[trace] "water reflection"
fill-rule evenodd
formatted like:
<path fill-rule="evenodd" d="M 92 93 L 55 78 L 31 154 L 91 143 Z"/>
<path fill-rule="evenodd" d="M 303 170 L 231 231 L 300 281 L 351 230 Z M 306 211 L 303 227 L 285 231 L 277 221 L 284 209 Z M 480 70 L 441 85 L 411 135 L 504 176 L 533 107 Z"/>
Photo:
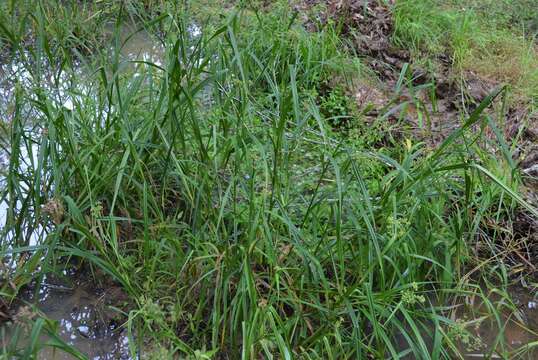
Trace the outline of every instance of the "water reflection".
<path fill-rule="evenodd" d="M 28 301 L 36 306 L 41 316 L 57 321 L 59 328 L 57 334 L 61 340 L 75 348 L 90 359 L 98 360 L 119 359 L 133 359 L 129 349 L 129 337 L 126 329 L 122 326 L 123 320 L 117 311 L 111 308 L 115 306 L 120 306 L 126 297 L 119 289 L 111 287 L 105 290 L 97 288 L 90 282 L 77 282 L 72 286 L 67 286 L 54 282 L 44 283 L 37 292 L 37 299 L 34 292 L 29 292 L 23 297 Z M 71 355 L 50 347 L 45 347 L 38 354 L 39 359 L 55 360 L 74 359 Z M 27 334 L 19 340 L 18 348 L 24 348 L 26 344 Z M 13 335 L 16 324 L 7 329 L 8 338 Z M 22 306 L 18 312 L 29 314 L 28 306 Z M 41 339 L 44 344 L 47 340 L 47 336 L 42 334 Z"/>
<path fill-rule="evenodd" d="M 464 359 L 492 359 L 499 358 L 538 359 L 538 346 L 531 344 L 538 341 L 538 309 L 536 305 L 538 300 L 537 288 L 525 288 L 514 286 L 507 290 L 508 297 L 497 292 L 483 288 L 485 299 L 473 294 L 455 297 L 443 306 L 437 306 L 440 315 L 439 320 L 446 319 L 448 322 L 440 321 L 438 328 L 429 320 L 420 323 L 420 318 L 415 319 L 420 329 L 419 333 L 428 349 L 433 352 L 435 336 L 441 336 L 435 332 L 442 330 L 444 334 L 453 344 L 443 343 L 442 348 L 447 351 L 447 355 L 459 358 L 455 353 L 461 354 Z M 402 332 L 397 334 L 395 338 L 398 351 L 403 355 L 403 359 L 415 359 L 418 355 L 413 353 L 410 341 L 417 341 L 406 337 Z M 406 333 L 412 333 L 412 328 L 406 327 Z"/>
<path fill-rule="evenodd" d="M 119 54 L 122 60 L 126 62 L 143 61 L 155 64 L 159 66 L 163 65 L 165 51 L 164 47 L 160 41 L 146 31 L 140 31 L 133 25 L 124 25 L 119 33 L 121 46 Z M 116 50 L 112 47 L 110 49 L 112 53 Z M 111 28 L 111 33 L 114 33 Z"/>

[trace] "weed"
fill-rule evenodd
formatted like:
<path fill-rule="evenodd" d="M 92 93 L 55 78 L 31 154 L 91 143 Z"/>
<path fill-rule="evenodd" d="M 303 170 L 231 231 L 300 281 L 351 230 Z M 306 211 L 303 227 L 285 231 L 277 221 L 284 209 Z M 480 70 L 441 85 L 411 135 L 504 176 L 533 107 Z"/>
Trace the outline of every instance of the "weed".
<path fill-rule="evenodd" d="M 473 240 L 480 236 L 480 224 L 489 217 L 523 207 L 536 216 L 536 210 L 517 194 L 517 182 L 500 176 L 514 170 L 482 147 L 480 130 L 492 122 L 485 112 L 505 89 L 501 88 L 485 98 L 463 124 L 435 149 L 410 140 L 376 149 L 368 144 L 385 136 L 382 122 L 362 125 L 361 142 L 333 131 L 331 122 L 342 116 L 358 118 L 341 87 L 334 87 L 317 105 L 319 85 L 331 78 L 346 78 L 357 70 L 357 61 L 341 50 L 337 33 L 329 28 L 313 35 L 294 25 L 296 16 L 286 5 L 278 6 L 266 16 L 242 6 L 195 37 L 188 35 L 185 15 L 172 12 L 169 4 L 154 11 L 163 15 L 143 24 L 146 28 L 161 23 L 165 53 L 162 63 L 136 60 L 133 67 L 121 67 L 119 34 L 123 17 L 116 18 L 113 53 L 104 50 L 87 76 L 78 75 L 72 62 L 63 62 L 71 42 L 43 25 L 51 22 L 45 10 L 30 18 L 22 16 L 14 28 L 0 27 L 0 32 L 30 70 L 31 86 L 24 86 L 17 92 L 12 124 L 4 129 L 8 136 L 9 171 L 1 197 L 9 207 L 2 234 L 2 255 L 14 257 L 18 267 L 9 273 L 2 292 L 10 297 L 41 274 L 62 270 L 71 259 L 120 285 L 133 302 L 124 326 L 130 333 L 134 353 L 155 351 L 154 356 L 209 358 L 217 356 L 233 358 L 396 358 L 408 355 L 417 358 L 449 358 L 456 349 L 449 346 L 460 332 L 445 332 L 446 326 L 456 326 L 437 304 L 465 290 L 466 273 Z M 73 106 L 69 106 L 41 80 L 45 62 L 54 79 L 67 73 L 74 84 L 66 92 Z M 37 32 L 37 45 L 27 54 L 18 39 L 33 29 Z M 406 347 L 398 346 L 396 333 L 404 336 Z M 134 2 L 126 11 L 142 12 Z M 33 326 L 45 326 L 41 318 Z M 13 37 L 17 25 L 23 29 Z"/>

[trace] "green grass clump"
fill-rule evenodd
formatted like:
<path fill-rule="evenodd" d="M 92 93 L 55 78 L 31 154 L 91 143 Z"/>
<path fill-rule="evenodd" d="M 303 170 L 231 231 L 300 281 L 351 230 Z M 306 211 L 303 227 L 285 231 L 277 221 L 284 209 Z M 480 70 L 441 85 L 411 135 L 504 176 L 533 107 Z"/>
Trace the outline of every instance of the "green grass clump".
<path fill-rule="evenodd" d="M 537 18 L 536 9 L 532 1 L 494 1 L 484 0 L 468 1 L 406 0 L 398 2 L 394 9 L 394 43 L 401 47 L 411 49 L 415 54 L 418 63 L 435 64 L 440 54 L 447 55 L 452 63 L 451 69 L 455 71 L 455 77 L 465 76 L 465 72 L 471 72 L 492 83 L 508 83 L 514 88 L 517 99 L 535 100 L 538 88 L 538 66 L 535 39 L 537 28 L 535 23 Z"/>
<path fill-rule="evenodd" d="M 162 65 L 143 60 L 122 68 L 119 55 L 104 56 L 85 79 L 63 62 L 66 45 L 48 46 L 57 32 L 38 32 L 41 42 L 28 56 L 28 68 L 47 61 L 54 75 L 67 74 L 73 85 L 66 91 L 74 106 L 68 106 L 43 84 L 38 72 L 32 75 L 32 87 L 17 87 L 13 122 L 4 128 L 10 160 L 9 171 L 1 197 L 9 204 L 7 221 L 2 231 L 2 253 L 21 263 L 8 274 L 10 280 L 1 291 L 10 296 L 40 274 L 60 271 L 70 258 L 88 265 L 97 273 L 117 281 L 133 302 L 127 311 L 125 326 L 135 331 L 131 351 L 171 357 L 274 358 L 336 359 L 349 358 L 449 358 L 460 353 L 452 330 L 455 323 L 444 310 L 444 300 L 469 288 L 477 290 L 477 283 L 464 277 L 468 265 L 473 263 L 472 245 L 486 217 L 509 216 L 518 205 L 537 213 L 517 195 L 517 176 L 508 159 L 499 162 L 492 153 L 483 150 L 483 135 L 470 130 L 478 125 L 485 127 L 494 121 L 483 113 L 503 89 L 486 98 L 464 123 L 433 152 L 420 142 L 393 143 L 389 150 L 364 146 L 333 130 L 330 120 L 349 110 L 342 108 L 340 91 L 319 106 L 319 84 L 358 72 L 356 61 L 341 53 L 337 35 L 330 30 L 311 35 L 294 25 L 294 14 L 284 6 L 267 18 L 246 12 L 234 13 L 212 32 L 193 39 L 187 33 L 183 14 L 168 13 L 163 19 L 166 55 Z M 382 129 L 373 126 L 366 138 L 378 138 Z M 33 20 L 38 24 L 46 18 L 44 11 Z M 38 229 L 36 244 L 30 242 Z"/>

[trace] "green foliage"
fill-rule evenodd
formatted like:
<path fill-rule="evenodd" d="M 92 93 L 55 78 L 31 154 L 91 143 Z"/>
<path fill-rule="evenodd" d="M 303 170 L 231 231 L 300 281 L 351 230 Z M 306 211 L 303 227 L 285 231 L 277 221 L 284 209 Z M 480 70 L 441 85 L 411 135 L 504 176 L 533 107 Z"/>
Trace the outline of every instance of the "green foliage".
<path fill-rule="evenodd" d="M 406 0 L 397 2 L 394 11 L 394 43 L 400 47 L 410 49 L 415 54 L 418 63 L 436 64 L 439 54 L 447 55 L 451 60 L 453 69 L 460 73 L 470 71 L 490 81 L 496 81 L 510 84 L 515 88 L 517 98 L 535 99 L 538 87 L 538 65 L 534 41 L 536 30 L 536 8 L 531 1 L 515 1 L 507 0 L 499 1 L 481 0 L 465 1 L 455 0 L 451 1 L 427 0 Z"/>
<path fill-rule="evenodd" d="M 339 128 L 348 124 L 349 124 L 350 120 L 357 112 L 354 106 L 353 100 L 346 94 L 342 86 L 336 86 L 328 91 L 328 94 L 320 98 L 320 109 L 323 114 L 331 123 L 335 127 Z"/>
<path fill-rule="evenodd" d="M 500 93 L 488 96 L 466 122 L 433 151 L 422 143 L 388 144 L 378 148 L 371 146 L 386 134 L 380 119 L 373 125 L 361 121 L 342 87 L 334 87 L 318 101 L 319 84 L 356 73 L 359 66 L 340 51 L 338 37 L 329 29 L 314 35 L 294 26 L 295 14 L 285 6 L 264 17 L 243 10 L 221 20 L 217 28 L 198 37 L 187 36 L 184 14 L 169 12 L 163 17 L 165 57 L 162 65 L 142 60 L 121 68 L 118 46 L 110 57 L 104 49 L 96 68 L 84 77 L 66 61 L 72 43 L 58 31 L 48 31 L 46 11 L 21 26 L 35 29 L 43 43 L 21 60 L 32 71 L 48 63 L 53 79 L 68 75 L 70 107 L 41 81 L 41 72 L 31 71 L 31 86 L 18 87 L 12 124 L 4 129 L 10 158 L 9 171 L 1 197 L 8 205 L 8 215 L 1 234 L 2 254 L 17 263 L 28 250 L 30 258 L 8 274 L 11 281 L 2 288 L 10 296 L 40 274 L 61 269 L 68 257 L 95 268 L 118 283 L 133 301 L 125 326 L 137 333 L 133 342 L 144 352 L 155 351 L 155 357 L 210 358 L 217 354 L 231 358 L 396 358 L 408 355 L 417 358 L 451 358 L 458 350 L 451 340 L 459 334 L 445 330 L 454 324 L 441 305 L 448 295 L 462 294 L 467 286 L 463 280 L 472 241 L 480 230 L 478 225 L 495 210 L 511 213 L 517 204 L 532 209 L 515 191 L 518 184 L 491 171 L 496 156 L 482 149 L 471 128 L 489 124 L 484 112 Z M 332 131 L 331 122 L 346 116 L 361 130 L 355 138 Z M 405 337 L 405 347 L 397 342 L 398 333 Z M 113 38 L 119 39 L 121 16 Z M 1 30 L 3 38 L 11 38 L 10 31 Z"/>

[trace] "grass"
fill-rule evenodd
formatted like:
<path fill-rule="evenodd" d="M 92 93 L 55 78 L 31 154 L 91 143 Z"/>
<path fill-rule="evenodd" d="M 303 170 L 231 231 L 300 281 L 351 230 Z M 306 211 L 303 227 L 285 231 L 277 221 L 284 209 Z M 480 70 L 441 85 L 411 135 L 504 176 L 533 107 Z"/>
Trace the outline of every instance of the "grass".
<path fill-rule="evenodd" d="M 115 21 L 118 32 L 124 19 L 139 17 L 144 28 L 160 27 L 166 54 L 162 65 L 143 61 L 121 68 L 118 46 L 111 56 L 97 47 L 94 15 L 80 12 L 70 21 L 69 8 L 42 1 L 33 14 L 23 5 L 15 6 L 20 15 L 0 30 L 4 51 L 18 56 L 31 73 L 31 86 L 16 86 L 13 121 L 2 125 L 5 151 L 11 156 L 2 197 L 10 207 L 2 233 L 2 254 L 16 264 L 6 274 L 2 292 L 7 299 L 42 275 L 73 265 L 89 267 L 100 278 L 113 278 L 129 296 L 132 306 L 126 310 L 124 326 L 135 331 L 131 351 L 157 357 L 326 359 L 410 357 L 424 359 L 451 358 L 461 355 L 456 334 L 469 332 L 451 317 L 445 305 L 450 298 L 475 294 L 488 302 L 479 285 L 481 276 L 465 276 L 475 266 L 509 272 L 501 261 L 478 265 L 471 248 L 491 218 L 509 218 L 522 207 L 536 215 L 536 210 L 518 195 L 519 177 L 509 159 L 500 160 L 485 144 L 506 150 L 504 140 L 489 141 L 481 132 L 503 116 L 484 112 L 506 92 L 503 88 L 491 94 L 450 137 L 433 150 L 418 140 L 394 138 L 383 147 L 364 146 L 383 135 L 381 129 L 365 127 L 355 142 L 333 127 L 334 121 L 349 117 L 359 123 L 361 118 L 340 99 L 345 95 L 338 91 L 319 103 L 320 88 L 336 77 L 345 79 L 360 71 L 361 65 L 342 50 L 338 34 L 330 29 L 312 35 L 301 29 L 291 9 L 282 4 L 262 16 L 247 10 L 237 11 L 207 27 L 197 39 L 186 35 L 186 16 L 170 11 L 170 4 L 160 7 L 153 20 L 143 19 L 138 9 L 126 8 L 122 16 L 109 15 L 101 21 Z M 52 77 L 68 76 L 70 107 L 46 85 L 43 64 L 49 64 Z M 92 70 L 84 78 L 74 68 L 80 55 Z M 98 53 L 91 59 L 72 50 L 74 43 Z M 500 310 L 491 305 L 488 314 L 500 323 Z M 5 350 L 5 357 L 17 355 L 17 344 Z M 74 33 L 79 19 L 85 30 Z M 23 34 L 31 34 L 33 41 L 25 41 Z M 498 340 L 505 343 L 502 328 Z M 503 347 L 504 357 L 513 354 Z"/>
<path fill-rule="evenodd" d="M 407 0 L 399 2 L 395 9 L 395 44 L 412 50 L 419 61 L 430 65 L 436 62 L 435 58 L 441 53 L 448 55 L 452 62 L 452 66 L 459 72 L 471 71 L 490 81 L 511 84 L 517 98 L 535 101 L 537 92 L 538 80 L 535 37 L 537 33 L 535 5 L 527 1 L 491 1 L 487 0 L 465 1 L 454 0 L 449 2 L 433 0 L 421 1 Z"/>

